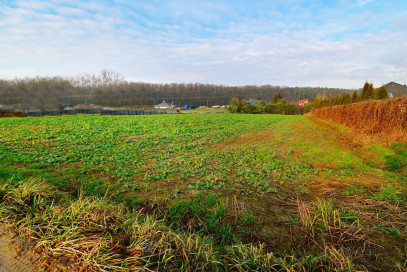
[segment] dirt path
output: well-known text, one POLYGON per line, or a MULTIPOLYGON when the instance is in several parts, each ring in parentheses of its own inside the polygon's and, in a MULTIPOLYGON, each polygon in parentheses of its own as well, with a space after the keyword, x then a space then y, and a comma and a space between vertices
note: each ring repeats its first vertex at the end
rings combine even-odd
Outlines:
POLYGON ((24 248, 20 246, 16 243, 16 238, 12 238, 4 229, 0 227, 0 272, 25 272, 38 271, 33 268, 33 254, 29 250, 24 248))

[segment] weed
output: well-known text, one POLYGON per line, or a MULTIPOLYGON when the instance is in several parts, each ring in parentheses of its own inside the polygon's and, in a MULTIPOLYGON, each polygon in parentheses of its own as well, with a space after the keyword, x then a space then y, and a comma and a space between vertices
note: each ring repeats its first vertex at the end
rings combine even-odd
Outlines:
POLYGON ((343 195, 362 195, 366 192, 366 188, 357 186, 355 185, 351 185, 347 187, 340 193, 343 195))
POLYGON ((400 233, 398 229, 394 227, 390 228, 388 228, 388 232, 393 236, 397 237, 401 237, 400 233))
POLYGON ((254 215, 243 212, 241 215, 242 219, 242 221, 246 224, 251 224, 251 223, 255 222, 256 218, 256 216, 254 216, 254 215))
POLYGON ((178 189, 174 189, 173 194, 172 192, 172 196, 174 199, 178 199, 178 194, 180 190, 178 189))
POLYGON ((388 168, 392 170, 397 170, 407 168, 407 148, 404 143, 394 143, 391 147, 390 145, 390 149, 394 151, 394 154, 385 156, 385 163, 388 168))
POLYGON ((25 178, 25 174, 21 171, 16 170, 14 169, 10 169, 4 168, 0 166, 0 183, 8 183, 14 181, 23 180, 21 179, 25 178))
POLYGON ((374 257, 375 260, 379 260, 379 258, 383 255, 379 253, 374 250, 370 249, 368 251, 370 255, 374 257))
POLYGON ((339 214, 341 221, 342 221, 347 224, 351 224, 361 219, 357 214, 355 211, 351 211, 341 210, 339 214))
POLYGON ((384 184, 386 185, 382 185, 379 190, 373 197, 374 199, 379 200, 393 201, 397 203, 404 203, 404 200, 401 196, 400 198, 401 193, 396 187, 390 184, 384 184))

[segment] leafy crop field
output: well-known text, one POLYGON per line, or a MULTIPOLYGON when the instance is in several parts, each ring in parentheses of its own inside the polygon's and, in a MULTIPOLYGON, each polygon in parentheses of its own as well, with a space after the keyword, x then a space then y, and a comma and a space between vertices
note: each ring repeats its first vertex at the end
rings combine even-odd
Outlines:
POLYGON ((270 115, 202 114, 145 116, 108 116, 86 115, 32 118, 0 118, 0 210, 2 226, 27 240, 38 255, 37 265, 47 271, 340 271, 407 271, 407 149, 405 143, 395 143, 388 148, 377 144, 356 142, 346 128, 313 117, 270 115))

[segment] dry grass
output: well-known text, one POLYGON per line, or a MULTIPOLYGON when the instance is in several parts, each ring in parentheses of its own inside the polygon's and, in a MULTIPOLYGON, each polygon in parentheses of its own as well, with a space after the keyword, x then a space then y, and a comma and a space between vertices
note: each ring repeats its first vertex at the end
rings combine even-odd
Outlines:
MULTIPOLYGON (((351 259, 357 254, 350 254, 343 245, 353 245, 352 249, 364 250, 364 237, 357 222, 350 225, 343 224, 337 212, 329 202, 319 201, 314 206, 298 201, 300 221, 298 234, 306 236, 308 243, 318 247, 320 253, 315 256, 296 254, 286 256, 271 252, 262 244, 244 244, 240 243, 229 245, 223 249, 215 246, 216 241, 213 237, 195 232, 174 231, 153 215, 146 215, 140 210, 130 211, 120 204, 113 204, 104 198, 84 197, 81 193, 76 200, 64 199, 62 193, 54 195, 55 189, 41 180, 32 179, 1 187, 3 197, 0 208, 2 222, 12 227, 14 232, 27 235, 33 242, 35 251, 42 256, 37 263, 45 271, 186 271, 350 271, 355 268, 351 259)), ((223 206, 230 210, 230 216, 239 220, 247 208, 235 197, 224 200, 223 206)))
POLYGON ((327 120, 345 125, 358 133, 368 135, 385 143, 388 144, 398 141, 407 141, 407 96, 395 99, 367 101, 346 105, 335 106, 312 110, 311 115, 327 120))
POLYGON ((356 246, 360 249, 364 249, 366 245, 365 235, 362 228, 357 220, 351 224, 347 224, 343 222, 339 214, 339 210, 334 208, 331 203, 325 200, 318 200, 313 207, 301 201, 298 202, 298 211, 300 218, 300 231, 308 241, 313 242, 317 237, 322 235, 325 241, 335 246, 341 246, 346 244, 348 246, 352 245, 356 246))
POLYGON ((318 199, 314 204, 306 203, 302 201, 298 201, 299 225, 293 229, 292 237, 302 236, 302 242, 297 243, 299 247, 310 246, 314 245, 320 252, 324 252, 324 256, 326 260, 320 268, 330 271, 354 271, 356 268, 352 260, 359 257, 365 253, 367 245, 374 246, 368 242, 366 232, 360 224, 359 219, 350 224, 345 223, 340 215, 340 211, 334 207, 330 201, 322 200, 318 199))

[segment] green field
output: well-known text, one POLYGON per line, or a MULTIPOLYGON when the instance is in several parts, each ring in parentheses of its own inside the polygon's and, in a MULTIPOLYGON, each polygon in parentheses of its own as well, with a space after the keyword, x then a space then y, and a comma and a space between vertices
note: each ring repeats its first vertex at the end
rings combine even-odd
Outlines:
POLYGON ((34 245, 35 250, 41 257, 38 264, 46 270, 77 271, 78 267, 86 271, 293 271, 407 271, 407 149, 404 143, 396 143, 389 147, 358 141, 343 127, 313 118, 300 116, 218 114, 181 114, 142 116, 101 116, 93 115, 29 118, 0 118, 0 211, 2 224, 34 245))

